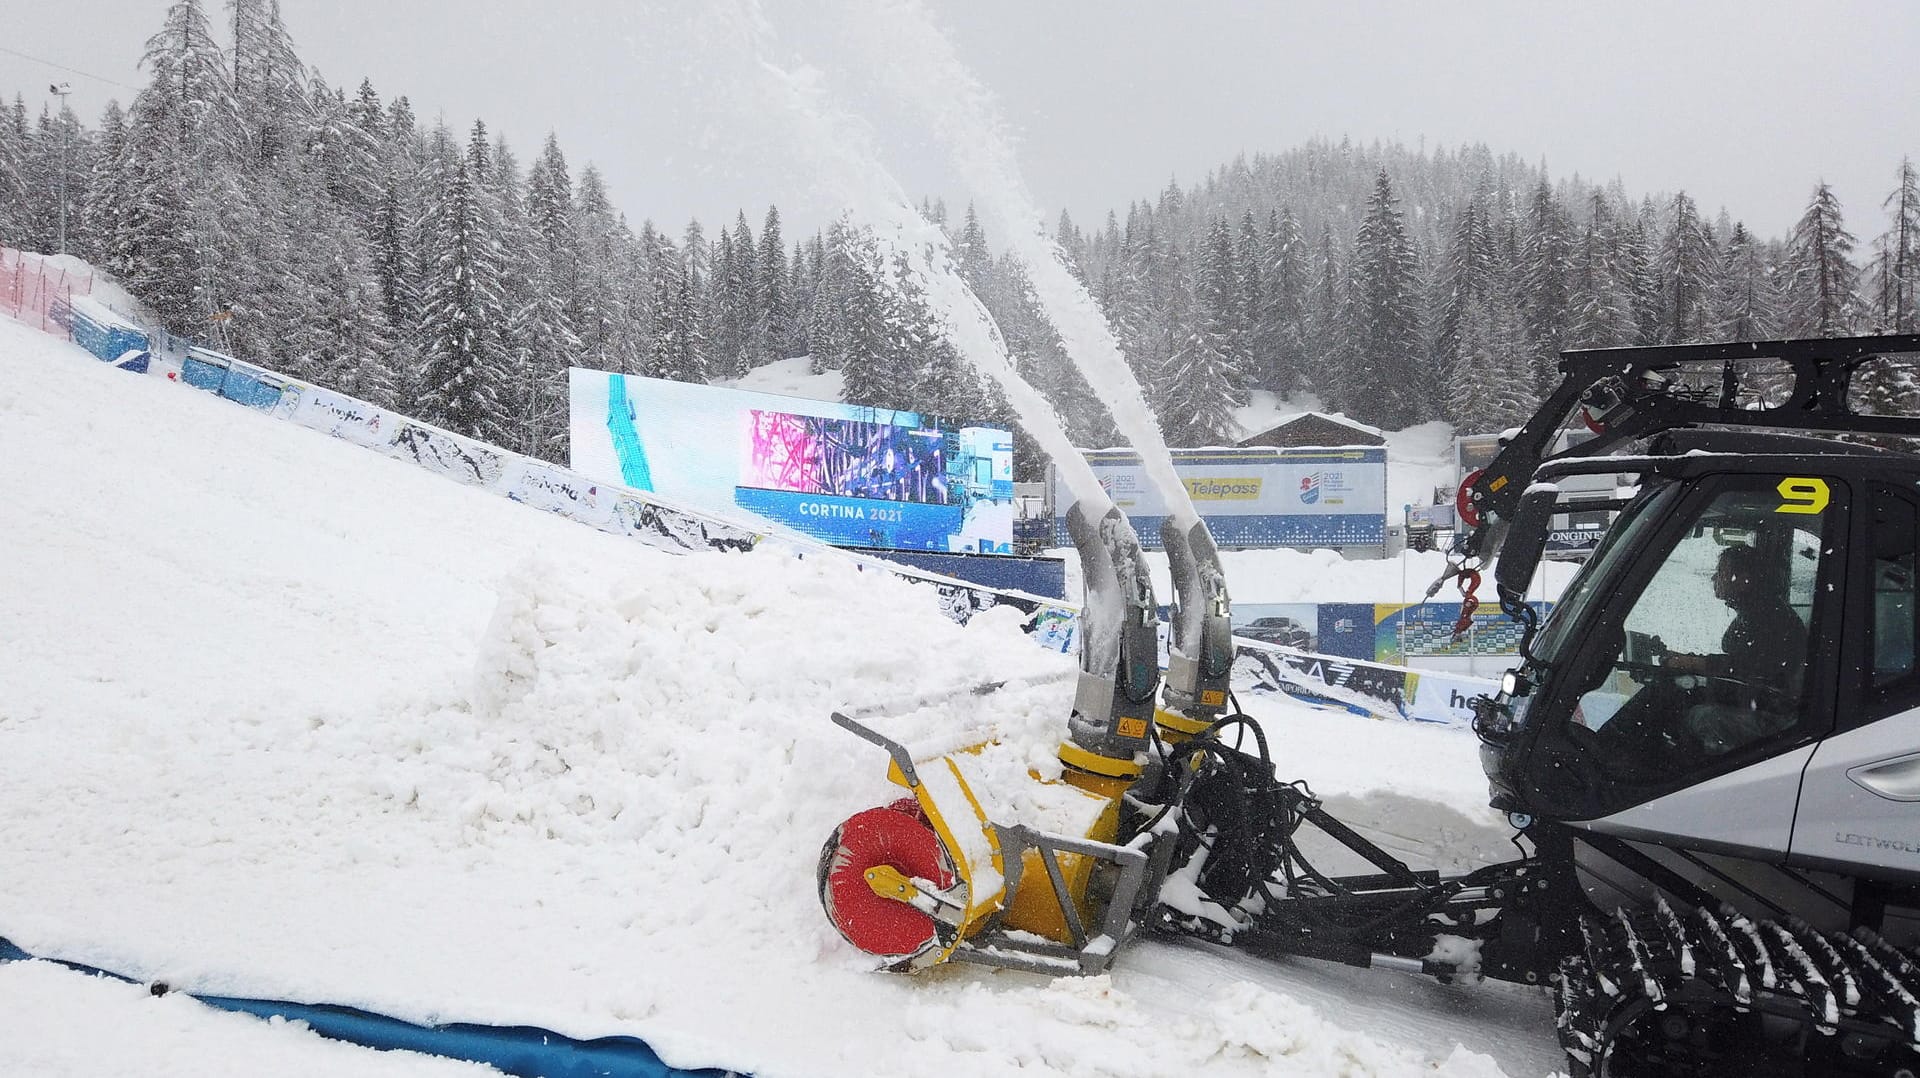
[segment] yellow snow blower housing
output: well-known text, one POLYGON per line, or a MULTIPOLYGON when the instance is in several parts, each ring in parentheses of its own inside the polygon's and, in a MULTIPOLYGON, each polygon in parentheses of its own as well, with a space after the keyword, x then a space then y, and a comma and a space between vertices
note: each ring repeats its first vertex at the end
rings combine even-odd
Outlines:
MULTIPOLYGON (((1157 607, 1136 535, 1116 508, 1093 523, 1077 504, 1068 515, 1089 585, 1079 673, 1067 740, 1058 747, 1062 779, 1047 781, 1020 766, 995 765, 994 745, 972 738, 958 751, 949 732, 921 755, 873 724, 928 705, 924 698, 897 708, 835 713, 832 721, 889 752, 888 778, 913 795, 854 815, 839 826, 822 849, 817 883, 828 917, 847 940, 894 970, 915 970, 952 960, 1057 974, 1097 972, 1142 922, 1142 902, 1158 890, 1147 883, 1166 870, 1168 829, 1146 828, 1117 844, 1125 798, 1152 763, 1156 716, 1172 738, 1207 730, 1224 704, 1231 657, 1227 602, 1212 542, 1202 526, 1163 529, 1177 579, 1198 582, 1179 588, 1165 708, 1158 708, 1157 607), (1119 632, 1088 633, 1086 626, 1120 626, 1119 632)), ((996 682, 969 691, 984 697, 1005 687, 996 682)))

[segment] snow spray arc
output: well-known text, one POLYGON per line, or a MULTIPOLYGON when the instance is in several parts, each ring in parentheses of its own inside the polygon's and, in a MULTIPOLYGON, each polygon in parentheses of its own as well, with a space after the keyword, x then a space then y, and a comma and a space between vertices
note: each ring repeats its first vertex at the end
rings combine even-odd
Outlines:
POLYGON ((1177 526, 1186 532, 1199 517, 1176 473, 1160 426, 1104 315, 1060 248, 1023 179, 1005 124, 996 113, 992 96, 960 60, 950 40, 919 4, 870 0, 844 11, 841 28, 848 39, 864 50, 860 79, 881 79, 890 95, 916 112, 915 118, 948 151, 949 159, 993 229, 1006 236, 1010 249, 1025 265, 1033 293, 1060 336, 1068 356, 1111 413, 1120 432, 1137 451, 1177 526))
MULTIPOLYGON (((708 6, 704 13, 750 50, 757 75, 750 88, 766 98, 756 106, 783 119, 780 130, 797 161, 812 165, 822 188, 832 190, 870 224, 878 279, 897 286, 902 277, 909 274, 942 324, 942 333, 972 370, 997 382, 1017 421, 1054 462, 1063 480, 1088 510, 1088 520, 1104 520, 1111 503, 1071 441, 1050 402, 1019 375, 997 323, 960 275, 950 239, 942 229, 922 217, 906 192, 867 145, 866 127, 832 103, 810 71, 789 69, 758 6, 750 0, 708 6)), ((1120 650, 1119 631, 1104 618, 1082 622, 1080 649, 1085 670, 1112 669, 1120 650)))

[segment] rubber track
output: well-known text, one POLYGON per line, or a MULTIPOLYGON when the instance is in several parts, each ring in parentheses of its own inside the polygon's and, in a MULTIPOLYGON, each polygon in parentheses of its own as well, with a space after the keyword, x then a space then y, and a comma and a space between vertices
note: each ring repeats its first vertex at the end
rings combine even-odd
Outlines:
MULTIPOLYGON (((1593 1068, 1609 1046, 1610 1023, 1647 1008, 1657 1014, 1682 1003, 1692 1017, 1717 1010, 1729 1024, 1754 1011, 1795 1019, 1825 1037, 1868 1030, 1920 1054, 1920 952, 1899 950, 1864 927, 1850 935, 1824 934, 1799 921, 1754 921, 1730 908, 1675 910, 1662 900, 1654 908, 1618 912, 1610 917, 1588 916, 1582 920, 1583 953, 1567 960, 1560 973, 1557 1021, 1562 1047, 1581 1068, 1593 1068)), ((1680 1073, 1711 1073, 1718 1057, 1702 1056, 1681 1067, 1680 1073)), ((1668 1043, 1661 1048, 1668 1057, 1685 1050, 1668 1043)))

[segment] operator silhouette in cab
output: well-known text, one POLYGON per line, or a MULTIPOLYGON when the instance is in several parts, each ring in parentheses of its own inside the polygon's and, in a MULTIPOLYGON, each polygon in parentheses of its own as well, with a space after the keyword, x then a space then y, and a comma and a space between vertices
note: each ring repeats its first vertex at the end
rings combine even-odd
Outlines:
POLYGON ((1713 578, 1714 595, 1735 614, 1723 635, 1720 655, 1669 654, 1663 666, 1677 674, 1701 675, 1707 680, 1708 700, 1689 708, 1682 724, 1698 737, 1702 747, 1712 755, 1725 752, 1792 725, 1807 662, 1807 628, 1788 600, 1789 577, 1785 560, 1753 546, 1735 545, 1722 550, 1713 578))

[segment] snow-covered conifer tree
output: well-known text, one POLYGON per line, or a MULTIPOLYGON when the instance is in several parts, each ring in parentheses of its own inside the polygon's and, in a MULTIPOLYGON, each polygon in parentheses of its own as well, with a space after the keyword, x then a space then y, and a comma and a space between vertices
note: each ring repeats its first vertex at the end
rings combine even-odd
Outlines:
POLYGON ((1357 419, 1394 429, 1420 421, 1427 411, 1419 389, 1423 383, 1420 361, 1423 341, 1420 323, 1418 264, 1385 169, 1379 174, 1355 242, 1351 300, 1347 319, 1355 360, 1345 373, 1348 384, 1341 405, 1357 419))
POLYGON ((1846 230, 1840 205, 1828 183, 1818 183, 1811 202, 1789 238, 1786 259, 1787 272, 1786 327, 1793 336, 1844 336, 1852 333, 1859 305, 1857 291, 1858 271, 1850 259, 1856 239, 1846 230))
POLYGON ((1575 240, 1573 226, 1567 212, 1555 196, 1550 182, 1542 175, 1528 206, 1521 242, 1519 295, 1533 357, 1535 385, 1545 389, 1557 376, 1558 354, 1568 348, 1573 317, 1572 304, 1575 240))
POLYGON ((237 112, 224 63, 199 0, 178 0, 168 8, 161 30, 148 40, 141 64, 151 72, 150 83, 134 98, 127 162, 134 173, 128 186, 135 193, 124 237, 130 284, 174 332, 191 336, 203 333, 207 317, 226 309, 239 283, 252 275, 233 232, 232 208, 241 202, 232 165, 239 160, 237 112))
POLYGON ((1265 306, 1268 285, 1265 279, 1265 268, 1271 260, 1267 237, 1250 209, 1243 212, 1232 252, 1232 263, 1236 273, 1236 291, 1232 330, 1239 369, 1237 376, 1244 390, 1264 388, 1268 379, 1264 376, 1275 364, 1275 350, 1263 333, 1262 312, 1265 306))
POLYGON ((0 101, 0 241, 11 246, 24 247, 27 186, 25 173, 26 139, 24 101, 17 93, 11 107, 0 101))
POLYGON ((1219 311, 1226 299, 1216 293, 1224 290, 1210 280, 1218 275, 1218 247, 1230 241, 1224 222, 1220 222, 1210 235, 1202 261, 1195 268, 1192 285, 1186 284, 1186 274, 1175 280, 1168 310, 1167 329, 1169 344, 1157 381, 1151 388, 1155 411, 1170 442, 1182 446, 1230 445, 1240 433, 1231 413, 1236 401, 1237 373, 1219 311), (1208 262, 1217 264, 1209 271, 1208 262))
POLYGON ((344 210, 363 231, 370 229, 375 209, 382 196, 383 165, 382 148, 375 135, 355 120, 347 100, 320 78, 313 79, 300 135, 304 168, 316 175, 327 197, 344 210))
POLYGON ((227 0, 228 24, 233 39, 230 51, 231 92, 241 124, 236 136, 249 162, 266 164, 298 151, 310 124, 309 112, 315 92, 281 17, 278 0, 227 0))
POLYGON ((754 361, 756 365, 798 354, 789 278, 790 274, 777 206, 768 205, 754 265, 757 292, 763 305, 765 324, 761 351, 754 361))
POLYGON ((1883 204, 1890 216, 1889 229, 1879 238, 1873 266, 1873 291, 1876 325, 1887 333, 1914 333, 1920 326, 1920 182, 1910 158, 1903 158, 1898 173, 1898 183, 1883 204))
POLYGON ((1469 297, 1461 313, 1456 342, 1458 360, 1454 377, 1446 384, 1448 416, 1461 431, 1496 432, 1524 422, 1539 405, 1534 376, 1536 368, 1516 287, 1503 272, 1490 281, 1483 293, 1469 297))
POLYGON ((1665 343, 1680 344, 1705 342, 1713 336, 1712 300, 1720 288, 1719 273, 1721 266, 1709 228, 1701 218, 1691 198, 1683 191, 1676 195, 1671 206, 1671 222, 1661 245, 1660 274, 1664 291, 1662 308, 1667 321, 1661 338, 1665 343))
POLYGON ((819 374, 844 369, 849 351, 847 305, 854 283, 850 252, 855 242, 852 224, 843 218, 832 223, 810 248, 810 260, 814 263, 812 296, 808 314, 808 327, 812 373, 819 374))
POLYGON ((808 355, 813 351, 810 335, 816 286, 820 276, 818 268, 822 260, 822 236, 817 232, 805 242, 796 239, 788 267, 788 306, 791 330, 790 342, 787 350, 789 356, 808 355))
POLYGON ((1779 291, 1773 266, 1767 256, 1765 246, 1751 235, 1742 223, 1734 223, 1724 252, 1712 310, 1713 323, 1712 338, 1720 340, 1769 340, 1779 335, 1779 291))
POLYGON ((1570 348, 1601 348, 1627 345, 1637 340, 1638 326, 1633 314, 1630 284, 1622 283, 1621 274, 1631 272, 1621 245, 1625 233, 1615 222, 1605 197, 1596 191, 1591 198, 1589 222, 1579 245, 1573 267, 1570 295, 1571 320, 1566 339, 1570 348))
POLYGON ((57 251, 61 232, 61 209, 64 196, 67 212, 66 231, 68 250, 83 250, 87 245, 84 198, 94 161, 95 147, 94 137, 83 128, 74 112, 63 103, 57 114, 45 108, 23 147, 25 159, 20 162, 20 179, 24 187, 24 237, 30 250, 57 251))
POLYGON ((993 261, 984 230, 970 202, 962 227, 953 242, 955 261, 961 277, 977 295, 983 295, 988 290, 992 271, 993 261))
POLYGON ((897 290, 890 286, 888 269, 871 234, 842 221, 829 231, 829 242, 835 246, 830 256, 843 273, 839 309, 842 337, 841 369, 844 379, 842 396, 847 402, 895 408, 916 385, 913 368, 902 363, 905 350, 897 339, 901 318, 897 290))
POLYGON ((942 415, 973 422, 990 422, 996 407, 977 373, 964 361, 946 337, 918 279, 911 272, 904 257, 896 253, 888 272, 876 279, 880 310, 886 311, 891 330, 888 355, 880 368, 907 375, 910 380, 895 386, 868 390, 876 403, 942 415))
MULTIPOLYGON (((103 113, 100 130, 96 139, 96 150, 82 189, 76 196, 79 216, 84 222, 79 252, 97 266, 112 269, 119 239, 125 227, 126 208, 133 195, 123 184, 129 173, 124 161, 128 139, 125 115, 116 99, 109 102, 103 113)), ((0 129, 5 129, 4 121, 0 119, 0 129)))
POLYGON ((423 340, 426 362, 422 408, 426 419, 456 432, 478 437, 488 434, 501 415, 501 381, 504 371, 499 332, 505 321, 500 288, 501 258, 497 223, 485 191, 490 172, 483 126, 477 122, 467 155, 458 155, 444 126, 435 129, 429 156, 432 198, 428 238, 434 261, 427 267, 423 317, 423 340))
MULTIPOLYGON (((634 372, 639 368, 639 356, 632 351, 633 337, 625 325, 625 316, 613 285, 620 261, 621 223, 607 195, 601 174, 591 163, 582 171, 575 193, 574 221, 578 242, 578 270, 572 326, 580 339, 583 365, 599 370, 634 372)), ((670 306, 676 305, 679 297, 673 296, 670 306)), ((691 327, 697 335, 700 327, 691 327)))
POLYGON ((1622 223, 1619 235, 1613 245, 1615 257, 1612 263, 1615 281, 1627 298, 1635 326, 1634 344, 1653 344, 1660 340, 1666 321, 1665 305, 1666 299, 1651 230, 1657 217, 1650 203, 1642 206, 1635 220, 1622 223))
POLYGON ((1267 350, 1268 364, 1261 373, 1263 387, 1283 396, 1303 387, 1307 324, 1307 298, 1311 288, 1306 239, 1290 207, 1284 206, 1269 213, 1265 250, 1267 262, 1263 278, 1262 306, 1255 315, 1259 326, 1257 334, 1267 350))
MULTIPOLYGON (((1470 349, 1463 346, 1463 331, 1470 308, 1474 308, 1484 324, 1489 321, 1488 305, 1497 269, 1495 237, 1487 217, 1483 193, 1468 201, 1456 215, 1453 237, 1436 278, 1437 286, 1434 307, 1437 320, 1434 327, 1433 362, 1443 388, 1477 383, 1480 372, 1467 369, 1484 353, 1484 339, 1470 349)), ((1458 397, 1450 387, 1443 392, 1448 401, 1458 397)))
POLYGON ((655 377, 691 382, 705 382, 709 378, 706 364, 707 352, 699 297, 695 290, 694 275, 682 250, 682 257, 674 260, 666 267, 669 292, 662 299, 662 308, 666 312, 664 332, 656 332, 650 373, 655 377))
POLYGON ((1330 406, 1343 408, 1348 386, 1347 369, 1352 358, 1352 341, 1347 314, 1348 288, 1347 268, 1340 262, 1330 225, 1323 225, 1315 259, 1316 264, 1307 313, 1307 327, 1303 374, 1308 387, 1330 406))
POLYGON ((725 359, 725 366, 734 372, 731 377, 742 375, 763 363, 768 352, 768 319, 758 271, 759 250, 743 211, 738 211, 731 237, 734 256, 724 284, 724 300, 735 348, 734 355, 725 359))
POLYGON ((740 279, 735 257, 735 246, 732 234, 722 227, 713 245, 710 280, 703 312, 711 362, 708 369, 714 376, 724 379, 733 378, 744 372, 739 364, 743 347, 741 332, 738 286, 740 279))

